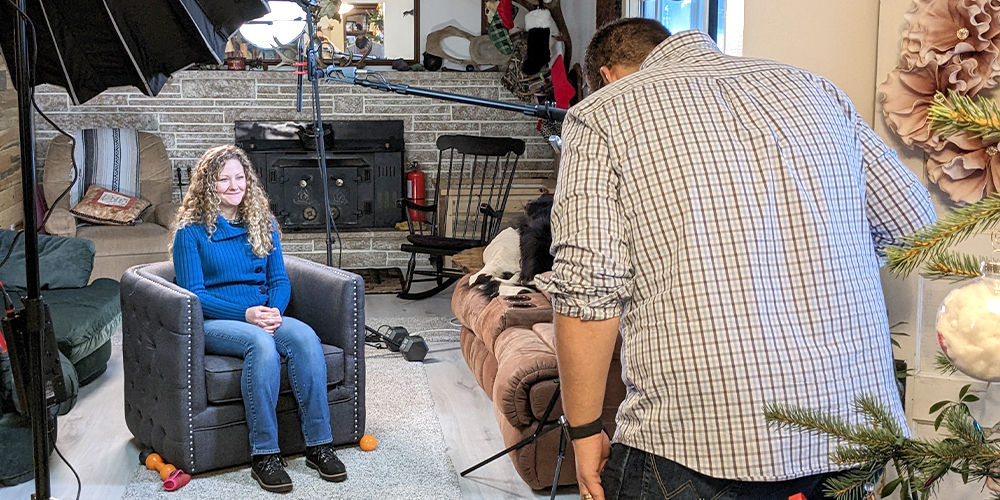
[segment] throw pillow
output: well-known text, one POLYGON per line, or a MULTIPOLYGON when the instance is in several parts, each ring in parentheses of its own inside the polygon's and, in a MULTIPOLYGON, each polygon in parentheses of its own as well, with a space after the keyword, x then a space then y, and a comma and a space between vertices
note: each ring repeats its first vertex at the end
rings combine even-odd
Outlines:
POLYGON ((73 157, 79 171, 70 193, 70 206, 74 206, 84 197, 89 186, 95 185, 133 197, 139 197, 139 150, 138 131, 133 129, 116 129, 87 129, 77 132, 74 137, 75 143, 73 157))
POLYGON ((69 211, 82 220, 98 224, 117 225, 133 225, 144 210, 151 205, 149 201, 120 193, 92 184, 87 190, 82 200, 69 211))

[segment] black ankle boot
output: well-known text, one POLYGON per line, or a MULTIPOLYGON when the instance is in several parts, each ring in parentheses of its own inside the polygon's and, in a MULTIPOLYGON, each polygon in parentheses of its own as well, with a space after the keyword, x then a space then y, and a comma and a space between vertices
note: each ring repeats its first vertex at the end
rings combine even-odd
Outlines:
POLYGON ((286 493, 291 491, 293 487, 291 479, 284 468, 287 464, 279 454, 270 454, 268 455, 256 455, 252 456, 252 463, 251 472, 252 476, 264 490, 276 493, 286 493))
POLYGON ((339 482, 346 480, 347 476, 346 469, 344 465, 335 454, 333 447, 329 444, 308 447, 305 454, 307 466, 317 470, 321 478, 328 481, 339 482))

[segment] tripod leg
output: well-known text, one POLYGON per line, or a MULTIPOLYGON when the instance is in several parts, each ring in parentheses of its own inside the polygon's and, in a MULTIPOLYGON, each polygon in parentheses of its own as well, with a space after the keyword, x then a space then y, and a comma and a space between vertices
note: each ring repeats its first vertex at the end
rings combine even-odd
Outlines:
MULTIPOLYGON (((543 435, 556 428, 560 425, 556 422, 550 422, 549 417, 560 394, 559 386, 557 385, 544 413, 541 418, 538 425, 533 433, 512 446, 469 468, 459 474, 463 477, 468 474, 510 452, 521 448, 543 435)), ((554 380, 558 385, 558 379, 554 380)))
POLYGON ((558 481, 560 476, 562 463, 564 459, 566 447, 568 431, 566 429, 567 422, 564 416, 560 418, 560 437, 558 457, 552 484, 551 491, 550 500, 555 500, 558 485, 558 481))
POLYGON ((512 451, 522 448, 539 437, 559 427, 559 423, 548 423, 540 422, 534 433, 515 444, 507 448, 463 471, 459 475, 463 477, 472 472, 512 451))

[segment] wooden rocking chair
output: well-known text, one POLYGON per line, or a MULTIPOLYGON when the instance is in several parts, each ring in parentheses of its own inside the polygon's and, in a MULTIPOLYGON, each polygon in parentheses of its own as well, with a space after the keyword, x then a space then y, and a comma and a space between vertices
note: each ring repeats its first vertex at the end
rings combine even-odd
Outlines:
POLYGON ((501 222, 519 157, 524 153, 525 143, 521 139, 457 135, 442 135, 436 142, 439 152, 432 202, 425 206, 402 198, 398 204, 405 208, 409 230, 406 243, 401 245, 401 251, 411 253, 402 291, 397 297, 408 299, 423 299, 434 295, 447 288, 465 274, 461 269, 445 267, 445 258, 471 248, 485 246, 500 231, 501 222), (428 255, 433 270, 417 269, 417 254, 428 255), (417 282, 433 282, 432 288, 412 293, 411 286, 417 282))

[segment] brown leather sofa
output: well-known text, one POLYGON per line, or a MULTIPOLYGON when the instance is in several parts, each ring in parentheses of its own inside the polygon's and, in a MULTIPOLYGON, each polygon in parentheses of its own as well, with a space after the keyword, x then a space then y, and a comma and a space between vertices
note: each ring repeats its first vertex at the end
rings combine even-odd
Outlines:
MULTIPOLYGON (((120 280, 126 269, 135 265, 169 260, 170 256, 166 248, 172 240, 178 204, 171 202, 173 186, 171 167, 164 145, 159 137, 151 133, 139 132, 139 161, 140 197, 151 202, 151 206, 142 215, 143 221, 131 226, 87 225, 77 227, 77 219, 69 211, 69 195, 65 196, 52 207, 52 214, 44 227, 52 235, 84 238, 93 241, 96 251, 91 279, 104 278, 120 280)), ((70 184, 73 177, 72 168, 73 146, 66 136, 60 135, 53 139, 47 151, 42 186, 46 200, 51 204, 70 184)))
MULTIPOLYGON (((477 289, 469 286, 467 276, 459 280, 452 297, 452 310, 462 325, 460 340, 462 353, 476 380, 493 402, 495 414, 506 446, 511 446, 532 434, 537 427, 558 385, 558 368, 556 363, 554 329, 552 323, 553 311, 549 302, 542 293, 534 293, 490 299, 477 289)), ((533 489, 543 489, 552 485, 557 460, 560 432, 555 431, 547 433, 526 446, 509 454, 520 477, 533 489)), ((615 414, 625 394, 618 351, 616 347, 607 383, 602 417, 606 431, 612 436, 615 429, 615 414)), ((576 484, 576 475, 571 444, 567 449, 558 481, 559 485, 576 484)), ((562 414, 561 399, 557 400, 548 420, 557 420, 562 414)))

